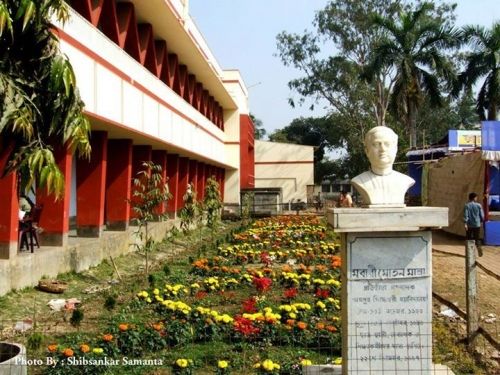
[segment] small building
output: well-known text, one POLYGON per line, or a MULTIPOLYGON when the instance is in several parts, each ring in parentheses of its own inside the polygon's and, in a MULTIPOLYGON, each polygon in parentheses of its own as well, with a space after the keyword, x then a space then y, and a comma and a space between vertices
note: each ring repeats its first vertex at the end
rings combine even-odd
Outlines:
POLYGON ((303 202, 307 202, 307 185, 314 185, 314 147, 301 145, 255 140, 255 188, 282 188, 282 203, 296 202, 299 200, 303 202))

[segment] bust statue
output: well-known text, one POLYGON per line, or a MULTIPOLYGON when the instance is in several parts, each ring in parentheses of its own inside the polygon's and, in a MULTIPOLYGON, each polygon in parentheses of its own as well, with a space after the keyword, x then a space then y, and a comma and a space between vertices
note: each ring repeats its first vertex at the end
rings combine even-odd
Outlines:
POLYGON ((353 178, 351 182, 362 197, 364 204, 370 207, 405 207, 404 198, 406 192, 415 182, 411 177, 393 170, 392 167, 396 156, 398 136, 392 129, 384 126, 376 126, 366 133, 364 142, 365 152, 370 162, 371 166, 370 170, 363 173, 353 178))

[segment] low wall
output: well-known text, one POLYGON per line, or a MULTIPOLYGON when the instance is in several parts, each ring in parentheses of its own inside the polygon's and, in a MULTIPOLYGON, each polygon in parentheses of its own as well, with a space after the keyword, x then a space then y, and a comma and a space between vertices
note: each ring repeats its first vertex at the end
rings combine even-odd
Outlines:
MULTIPOLYGON (((81 272, 99 264, 110 255, 116 257, 135 250, 135 245, 139 241, 134 233, 138 228, 132 226, 126 231, 104 231, 102 237, 96 238, 69 237, 68 245, 64 247, 53 247, 43 246, 39 249, 35 249, 35 253, 25 252, 19 253, 11 259, 5 260, 0 260, 0 297, 13 289, 19 289, 30 286, 35 286, 42 277, 55 277, 59 274, 72 271, 81 272)), ((156 241, 162 240, 169 229, 178 224, 178 220, 170 220, 163 222, 150 223, 150 232, 156 241)))

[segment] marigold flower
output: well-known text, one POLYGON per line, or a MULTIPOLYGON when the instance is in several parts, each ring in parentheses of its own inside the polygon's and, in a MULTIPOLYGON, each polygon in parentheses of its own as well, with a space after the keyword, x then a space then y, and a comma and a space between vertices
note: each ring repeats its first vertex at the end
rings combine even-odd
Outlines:
POLYGON ((337 328, 335 326, 329 325, 327 327, 326 325, 326 330, 330 332, 336 332, 337 330, 337 328))
POLYGON ((66 357, 72 357, 74 355, 74 351, 70 348, 65 348, 62 353, 66 357))
POLYGON ((287 325, 290 326, 294 326, 295 322, 295 320, 293 319, 288 319, 286 322, 287 325))
POLYGON ((158 324, 153 324, 152 326, 154 330, 159 331, 161 331, 163 328, 163 324, 161 323, 156 323, 158 324))
POLYGON ((90 349, 89 345, 85 344, 81 344, 83 345, 80 345, 80 351, 84 353, 88 353, 90 350, 90 349))
POLYGON ((302 359, 300 363, 303 366, 310 366, 312 365, 312 361, 308 359, 302 359))
POLYGON ((325 328, 325 324, 323 323, 317 323, 316 328, 320 330, 321 330, 325 328))
POLYGON ((178 367, 182 368, 186 368, 188 365, 189 364, 187 359, 181 358, 179 359, 177 359, 175 363, 178 367))
POLYGON ((120 327, 118 327, 121 332, 124 332, 128 330, 129 329, 129 325, 124 323, 123 323, 118 326, 120 327))
POLYGON ((93 351, 93 353, 97 354, 101 354, 103 353, 103 349, 101 348, 95 348, 91 351, 93 351))
POLYGON ((47 348, 49 352, 53 352, 52 353, 57 351, 58 345, 56 344, 49 344, 47 348))
POLYGON ((307 327, 307 323, 301 321, 297 323, 297 327, 301 330, 305 330, 307 327))
POLYGON ((102 339, 106 342, 109 342, 113 340, 113 335, 111 334, 107 334, 103 335, 102 339))
POLYGON ((218 363, 218 368, 223 369, 227 368, 229 366, 229 362, 224 360, 219 360, 218 363))

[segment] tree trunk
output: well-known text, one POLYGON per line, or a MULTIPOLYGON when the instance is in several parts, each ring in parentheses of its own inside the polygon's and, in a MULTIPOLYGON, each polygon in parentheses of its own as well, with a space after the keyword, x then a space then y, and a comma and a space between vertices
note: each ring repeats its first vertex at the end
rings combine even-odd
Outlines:
POLYGON ((492 100, 488 109, 488 114, 487 119, 490 121, 496 121, 497 119, 497 103, 496 103, 493 101, 492 100))
POLYGON ((416 103, 412 100, 410 99, 408 103, 408 123, 409 133, 410 147, 411 149, 416 148, 417 144, 416 118, 416 103))

